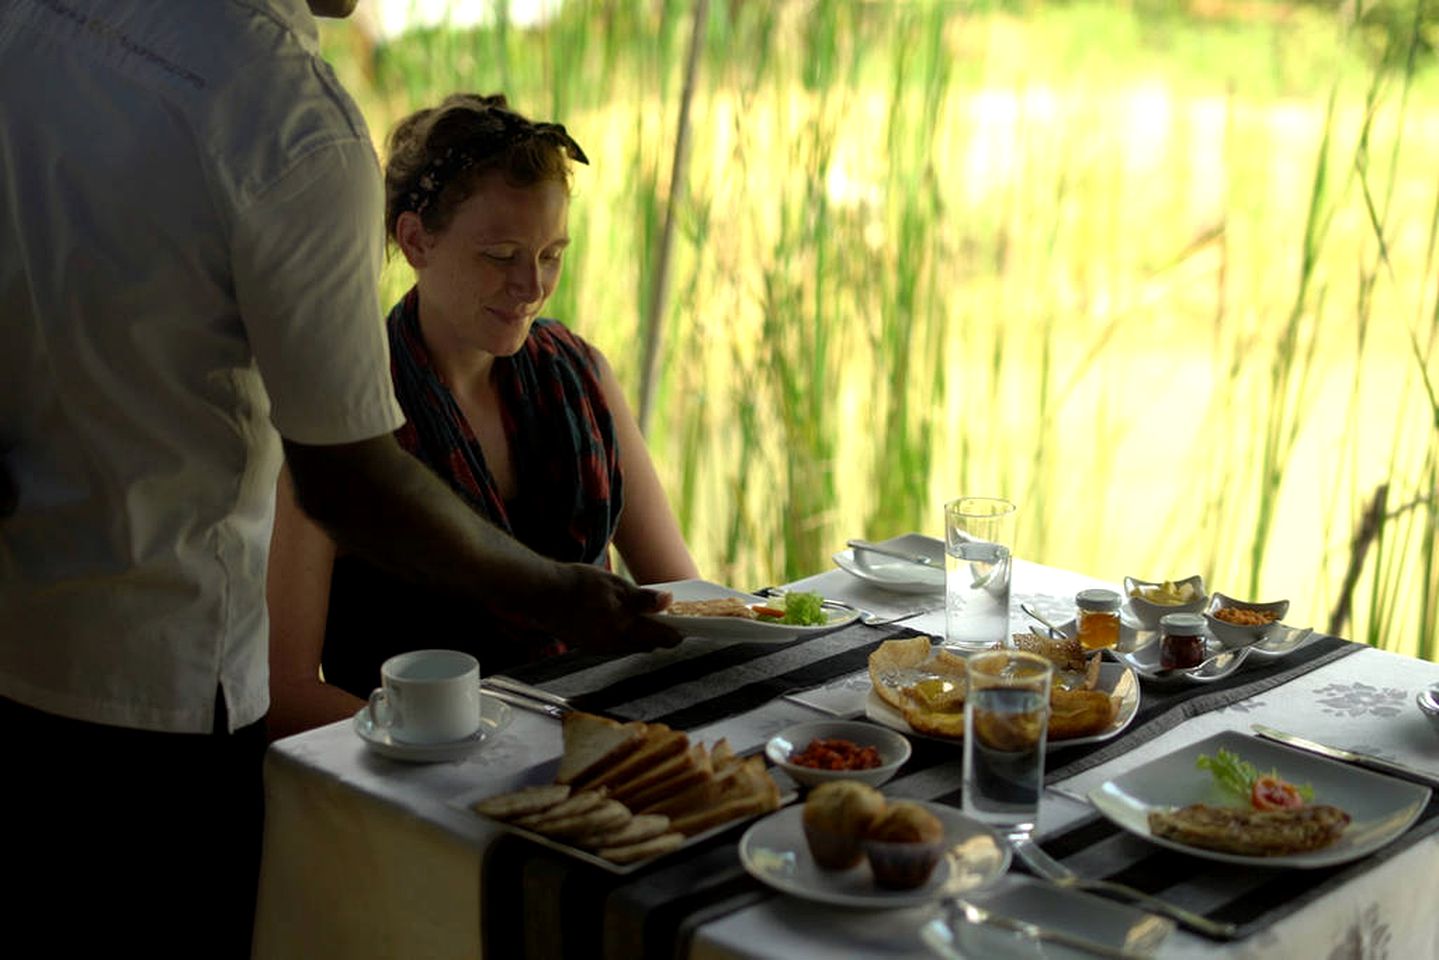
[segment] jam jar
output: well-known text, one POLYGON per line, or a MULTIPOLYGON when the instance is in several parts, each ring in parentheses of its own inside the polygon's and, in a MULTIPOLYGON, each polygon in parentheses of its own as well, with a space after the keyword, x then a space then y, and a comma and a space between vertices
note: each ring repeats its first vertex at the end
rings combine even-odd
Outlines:
POLYGON ((1201 615, 1190 613, 1173 613, 1162 616, 1159 625, 1162 636, 1160 650, 1161 669, 1179 669, 1195 667, 1205 659, 1205 621, 1201 615))
POLYGON ((1089 651, 1116 647, 1120 638, 1120 595, 1112 590, 1100 588, 1083 589, 1076 595, 1075 602, 1077 610, 1077 637, 1084 650, 1089 651))

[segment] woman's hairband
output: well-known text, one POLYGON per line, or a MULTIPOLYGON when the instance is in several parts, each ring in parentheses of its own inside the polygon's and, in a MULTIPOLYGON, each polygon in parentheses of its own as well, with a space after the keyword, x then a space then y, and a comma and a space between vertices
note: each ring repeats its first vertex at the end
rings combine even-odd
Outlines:
MULTIPOLYGON (((509 146, 527 139, 545 139, 562 150, 574 161, 588 165, 588 157, 562 124, 530 121, 506 110, 490 110, 485 115, 485 119, 491 121, 489 130, 483 130, 475 140, 483 140, 481 157, 487 157, 509 146)), ((451 147, 433 159, 420 173, 406 196, 405 208, 422 216, 443 190, 459 174, 477 163, 476 155, 468 150, 451 147)))

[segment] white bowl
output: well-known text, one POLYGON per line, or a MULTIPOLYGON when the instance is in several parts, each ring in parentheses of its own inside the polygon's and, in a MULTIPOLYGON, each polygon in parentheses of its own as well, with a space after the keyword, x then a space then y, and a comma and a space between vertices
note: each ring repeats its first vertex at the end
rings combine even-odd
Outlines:
POLYGON ((1149 630, 1157 630, 1161 616, 1172 613, 1201 613, 1208 599, 1202 576, 1196 575, 1173 581, 1177 585, 1189 584, 1193 587, 1196 599, 1182 604, 1163 604, 1154 602, 1136 594, 1138 588, 1162 586, 1163 581, 1152 581, 1126 576, 1123 581, 1125 597, 1136 619, 1149 630))
POLYGON ((853 780, 876 787, 890 780, 912 753, 908 738, 897 732, 868 722, 836 720, 820 720, 797 724, 782 730, 767 742, 765 750, 767 758, 799 784, 810 787, 836 780, 853 780), (879 754, 882 765, 864 770, 824 770, 792 763, 789 758, 804 751, 815 738, 848 740, 861 747, 874 747, 879 754))
POLYGON ((1289 608, 1289 601, 1255 602, 1238 600, 1217 591, 1212 595, 1204 613, 1210 633, 1224 646, 1232 649, 1262 642, 1270 637, 1276 630, 1289 608), (1253 625, 1235 624, 1215 616, 1215 612, 1221 609, 1236 609, 1271 614, 1272 618, 1268 623, 1253 625))

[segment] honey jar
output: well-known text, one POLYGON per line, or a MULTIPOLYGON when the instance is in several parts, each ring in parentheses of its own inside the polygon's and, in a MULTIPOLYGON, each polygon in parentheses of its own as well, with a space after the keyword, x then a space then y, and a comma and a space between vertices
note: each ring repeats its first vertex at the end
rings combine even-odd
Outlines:
POLYGON ((1077 610, 1077 639, 1086 651, 1116 647, 1120 638, 1120 596, 1116 591, 1100 588, 1083 589, 1076 595, 1075 602, 1077 610))
POLYGON ((1160 665, 1162 669, 1183 669, 1199 665, 1205 659, 1205 620, 1201 615, 1190 613, 1173 613, 1162 616, 1159 625, 1162 636, 1160 650, 1160 665))

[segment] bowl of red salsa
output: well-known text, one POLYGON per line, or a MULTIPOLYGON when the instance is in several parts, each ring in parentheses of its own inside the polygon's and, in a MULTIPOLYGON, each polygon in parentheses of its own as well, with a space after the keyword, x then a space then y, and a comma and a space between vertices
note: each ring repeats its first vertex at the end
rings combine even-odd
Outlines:
POLYGON ((891 779, 911 754, 910 742, 901 734, 885 727, 860 721, 822 720, 792 725, 772 737, 766 745, 766 757, 802 786, 814 786, 834 780, 847 779, 877 786, 891 779))

